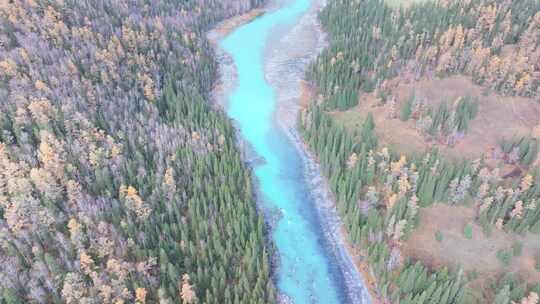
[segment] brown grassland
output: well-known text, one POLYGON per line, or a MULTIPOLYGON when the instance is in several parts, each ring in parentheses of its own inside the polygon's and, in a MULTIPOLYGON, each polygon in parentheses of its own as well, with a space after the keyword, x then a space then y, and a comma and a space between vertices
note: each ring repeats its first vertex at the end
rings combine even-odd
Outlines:
POLYGON ((501 230, 493 229, 490 235, 486 236, 479 225, 474 222, 475 218, 474 210, 466 206, 453 206, 442 203, 438 203, 428 208, 421 208, 420 213, 421 221, 419 227, 414 231, 409 239, 404 243, 402 248, 405 255, 421 260, 427 265, 434 267, 448 266, 455 269, 461 267, 471 277, 475 272, 478 277, 470 282, 471 290, 479 292, 478 296, 486 290, 491 278, 497 277, 507 272, 518 274, 523 279, 529 283, 536 283, 540 281, 540 273, 534 269, 536 256, 540 250, 540 238, 536 235, 530 233, 523 236, 512 233, 507 233, 501 230), (510 264, 505 267, 497 258, 497 251, 510 249, 516 242, 520 242, 524 245, 521 255, 512 257, 510 264), (463 233, 464 227, 469 224, 472 226, 472 239, 467 239, 463 233), (442 241, 438 241, 434 235, 438 230, 442 235, 442 241))
POLYGON ((479 104, 478 116, 472 120, 467 135, 454 146, 440 145, 436 142, 427 142, 416 129, 414 120, 402 121, 398 118, 394 119, 387 119, 387 108, 380 106, 379 100, 370 94, 361 94, 358 106, 346 111, 336 111, 332 113, 338 122, 351 131, 358 130, 362 124, 368 112, 372 113, 377 127, 376 131, 382 145, 394 148, 398 152, 406 154, 419 153, 437 147, 444 155, 453 159, 469 158, 477 158, 487 153, 497 145, 498 140, 504 138, 508 139, 514 136, 530 136, 539 122, 540 114, 540 104, 532 102, 530 98, 502 96, 491 92, 487 92, 481 87, 474 84, 466 76, 453 76, 442 79, 422 79, 418 81, 398 83, 392 93, 396 96, 396 107, 398 114, 403 105, 412 94, 427 101, 427 105, 434 107, 444 101, 450 104, 459 97, 468 96, 476 97, 479 104))

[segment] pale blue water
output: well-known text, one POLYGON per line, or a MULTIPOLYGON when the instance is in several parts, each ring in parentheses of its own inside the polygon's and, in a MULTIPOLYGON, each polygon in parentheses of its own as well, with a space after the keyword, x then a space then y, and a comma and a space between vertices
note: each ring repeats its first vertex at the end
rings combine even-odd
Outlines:
POLYGON ((265 207, 271 209, 276 208, 282 211, 282 217, 272 232, 272 236, 278 250, 279 258, 279 267, 277 271, 277 281, 279 290, 298 304, 309 303, 329 304, 346 302, 340 275, 335 269, 320 237, 321 229, 317 222, 313 204, 303 173, 302 161, 293 144, 273 119, 277 101, 271 86, 265 81, 263 67, 263 55, 269 34, 279 26, 294 24, 310 6, 310 0, 291 0, 281 8, 256 19, 252 22, 242 26, 232 33, 221 42, 221 47, 232 56, 237 70, 238 84, 230 95, 228 115, 237 122, 242 137, 251 144, 256 154, 264 160, 253 169, 258 180, 265 207))

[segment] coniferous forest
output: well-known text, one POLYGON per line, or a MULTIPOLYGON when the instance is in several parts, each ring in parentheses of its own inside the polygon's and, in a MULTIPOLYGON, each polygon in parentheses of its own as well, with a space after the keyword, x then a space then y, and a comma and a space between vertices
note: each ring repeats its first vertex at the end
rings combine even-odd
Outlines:
MULTIPOLYGON (((378 128, 369 107, 364 106, 362 96, 374 95, 382 106, 394 102, 389 95, 389 81, 398 77, 412 82, 425 76, 437 79, 459 74, 470 77, 475 84, 502 96, 522 96, 537 100, 540 90, 540 2, 533 0, 514 1, 498 0, 439 1, 422 1, 407 8, 391 6, 384 0, 333 0, 320 12, 320 21, 328 35, 329 45, 311 66, 308 75, 318 99, 300 114, 300 126, 309 148, 317 157, 328 180, 351 243, 361 254, 368 267, 368 282, 374 278, 374 295, 384 303, 526 303, 538 303, 540 283, 532 284, 509 272, 505 275, 489 278, 489 286, 474 291, 471 285, 479 275, 459 268, 428 265, 403 253, 402 246, 423 224, 419 215, 420 211, 437 203, 474 208, 475 224, 480 225, 486 236, 496 229, 515 236, 540 233, 539 188, 534 164, 538 153, 537 139, 526 137, 501 140, 496 150, 502 152, 506 164, 513 164, 520 169, 506 176, 484 158, 456 160, 445 159, 435 148, 427 152, 405 155, 381 144, 376 132, 378 128), (356 130, 345 128, 337 119, 334 113, 347 110, 368 112, 356 130)), ((442 132, 466 133, 470 121, 477 115, 478 108, 473 98, 467 97, 459 101, 453 110, 444 104, 427 112, 430 120, 424 129, 426 135, 435 136, 442 132)), ((391 119, 409 120, 414 115, 414 101, 409 100, 391 119)), ((496 256, 503 262, 513 254, 502 250, 496 256)), ((464 227, 464 238, 471 238, 471 227, 464 227)), ((437 232, 436 237, 441 242, 444 236, 437 232)))
POLYGON ((216 63, 205 36, 208 29, 217 22, 260 5, 258 0, 223 1, 219 0, 191 1, 49 1, 0 1, 0 303, 267 303, 275 301, 275 290, 270 277, 270 249, 264 239, 265 230, 262 217, 256 212, 250 175, 235 145, 234 129, 224 115, 209 104, 209 96, 216 77, 216 63))

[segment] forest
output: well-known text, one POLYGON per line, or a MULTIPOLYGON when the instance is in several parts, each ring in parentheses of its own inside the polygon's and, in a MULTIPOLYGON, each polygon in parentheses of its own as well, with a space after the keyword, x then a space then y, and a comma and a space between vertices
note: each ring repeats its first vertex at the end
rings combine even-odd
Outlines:
POLYGON ((321 23, 329 34, 330 44, 312 66, 310 77, 316 84, 317 92, 324 96, 329 108, 345 110, 357 104, 358 87, 368 92, 375 91, 384 101, 390 78, 401 75, 415 80, 426 74, 444 76, 461 73, 472 76, 474 82, 505 95, 515 95, 539 98, 540 82, 538 70, 540 59, 538 49, 538 28, 540 24, 540 4, 535 0, 512 1, 475 0, 457 1, 429 1, 414 5, 407 9, 396 9, 389 6, 382 0, 365 0, 352 3, 345 0, 337 0, 329 2, 321 14, 321 23))
MULTIPOLYGON (((456 144, 455 139, 468 132, 469 123, 478 115, 477 102, 472 96, 464 96, 451 105, 444 103, 428 109, 412 96, 400 107, 396 106, 391 84, 396 78, 413 83, 421 78, 440 79, 454 75, 465 75, 484 90, 503 96, 521 96, 537 102, 540 91, 540 2, 533 0, 514 1, 502 0, 427 1, 417 3, 407 8, 391 6, 383 0, 364 0, 358 1, 332 0, 320 13, 321 24, 328 35, 329 44, 307 71, 316 96, 314 102, 300 113, 299 124, 306 142, 319 161, 333 193, 350 242, 368 266, 367 283, 373 283, 375 297, 382 303, 463 303, 530 304, 539 302, 540 281, 532 283, 511 272, 483 279, 486 283, 480 287, 472 284, 480 274, 452 266, 434 266, 403 253, 403 245, 423 224, 419 213, 437 203, 474 209, 474 222, 487 238, 494 231, 501 231, 509 235, 540 234, 539 185, 537 179, 538 140, 529 136, 501 140, 495 150, 503 156, 501 163, 518 168, 507 175, 485 157, 457 160, 447 158, 438 151, 437 142, 427 151, 406 155, 382 144, 377 133, 382 127, 377 125, 369 107, 363 104, 365 95, 374 95, 379 106, 389 108, 386 119, 417 120, 417 127, 424 137, 444 137, 445 146, 456 144), (344 127, 335 116, 343 111, 363 111, 365 118, 354 131, 344 127)), ((496 252, 500 261, 507 264, 512 255, 519 255, 521 248, 515 244, 515 250, 496 252)), ((472 239, 472 229, 468 224, 463 231, 463 238, 472 239)), ((433 231, 438 241, 442 243, 443 233, 433 231)), ((540 258, 536 258, 536 269, 540 272, 540 258)))
POLYGON ((235 132, 229 120, 210 103, 210 93, 215 82, 217 66, 205 32, 217 22, 260 5, 259 0, 147 1, 53 1, 25 0, 21 1, 0 1, 0 187, 0 303, 268 303, 275 302, 276 292, 270 276, 272 246, 265 240, 265 225, 255 206, 250 173, 235 145, 235 132))

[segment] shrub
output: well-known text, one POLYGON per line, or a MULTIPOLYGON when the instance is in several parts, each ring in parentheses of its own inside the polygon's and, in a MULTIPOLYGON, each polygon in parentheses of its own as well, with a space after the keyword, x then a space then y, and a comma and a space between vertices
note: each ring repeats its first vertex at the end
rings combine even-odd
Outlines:
POLYGON ((512 251, 509 249, 502 249, 498 251, 497 252, 497 257, 501 263, 505 266, 507 266, 510 264, 512 257, 512 251))
POLYGON ((412 95, 406 102, 403 106, 401 111, 400 120, 406 122, 404 121, 408 121, 412 113, 412 104, 415 97, 412 95))
POLYGON ((536 159, 538 154, 539 144, 537 140, 531 137, 514 137, 510 139, 504 139, 499 140, 499 145, 508 158, 507 162, 512 163, 519 163, 524 166, 528 166, 532 164, 536 159))
POLYGON ((440 230, 436 231, 435 236, 435 237, 438 242, 442 242, 443 240, 443 235, 441 231, 440 230))
POLYGON ((534 292, 540 295, 540 283, 538 283, 534 284, 531 288, 531 292, 534 292))
POLYGON ((2 293, 2 297, 3 297, 6 304, 21 304, 25 303, 20 299, 16 292, 12 289, 5 289, 2 293))
POLYGON ((484 235, 489 238, 490 237, 492 232, 492 228, 491 224, 484 213, 480 216, 479 223, 481 225, 484 235))
POLYGON ((520 256, 522 254, 523 248, 523 243, 521 241, 517 241, 513 244, 512 249, 514 257, 515 256, 520 256))
POLYGON ((465 227, 463 231, 465 238, 470 239, 472 239, 472 226, 469 222, 465 227))
POLYGON ((540 234, 540 221, 537 221, 530 229, 531 232, 535 234, 540 234))
POLYGON ((466 97, 461 98, 455 110, 454 122, 451 122, 453 127, 457 128, 458 131, 462 132, 466 132, 468 128, 470 120, 474 119, 478 112, 478 102, 473 98, 469 96, 464 96, 466 97))
POLYGON ((479 276, 479 274, 477 270, 476 269, 472 269, 474 270, 468 272, 467 275, 468 280, 471 281, 477 279, 479 276))

